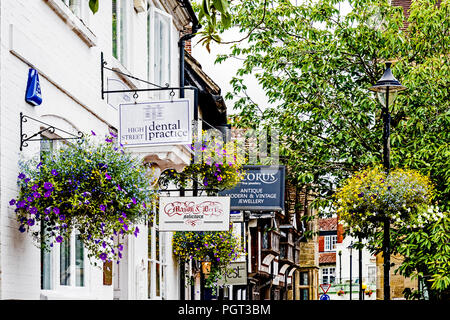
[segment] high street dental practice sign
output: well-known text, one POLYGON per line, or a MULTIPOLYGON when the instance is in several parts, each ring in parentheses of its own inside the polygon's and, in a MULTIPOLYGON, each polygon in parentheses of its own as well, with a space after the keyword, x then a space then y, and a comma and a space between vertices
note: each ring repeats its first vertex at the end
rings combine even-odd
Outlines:
POLYGON ((284 210, 285 170, 284 166, 244 166, 245 176, 243 180, 234 188, 229 190, 220 191, 218 195, 230 197, 230 204, 231 210, 246 210, 269 211, 275 211, 284 210))
POLYGON ((191 144, 192 128, 189 101, 188 99, 175 99, 172 101, 163 101, 139 103, 119 104, 119 141, 124 147, 162 145, 191 144))
POLYGON ((229 230, 230 202, 230 197, 160 197, 159 210, 159 231, 224 231, 229 230))

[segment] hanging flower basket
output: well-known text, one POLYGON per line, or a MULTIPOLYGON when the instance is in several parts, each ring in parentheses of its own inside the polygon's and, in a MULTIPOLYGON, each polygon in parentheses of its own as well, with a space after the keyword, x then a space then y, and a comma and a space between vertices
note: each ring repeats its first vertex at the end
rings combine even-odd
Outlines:
POLYGON ((215 231, 202 232, 175 232, 172 242, 174 255, 181 261, 194 260, 201 262, 210 261, 209 270, 209 274, 206 280, 205 286, 209 288, 215 287, 216 283, 230 263, 240 257, 244 252, 240 238, 236 237, 232 232, 230 224, 230 231, 215 231))
POLYGON ((21 164, 22 170, 18 177, 20 191, 18 197, 10 200, 10 205, 14 207, 20 224, 19 231, 31 233, 37 245, 48 249, 56 243, 60 243, 66 240, 74 230, 78 230, 80 238, 88 251, 88 256, 100 259, 104 261, 121 260, 123 247, 120 241, 115 241, 119 236, 132 235, 137 237, 139 230, 136 224, 145 222, 151 216, 150 205, 156 195, 149 189, 150 179, 149 174, 140 161, 113 144, 115 134, 106 137, 105 142, 98 144, 93 142, 93 137, 87 137, 79 144, 65 146, 56 152, 42 154, 40 159, 34 159, 21 164))
POLYGON ((237 148, 233 141, 225 143, 219 139, 210 136, 204 131, 201 140, 194 139, 191 148, 194 154, 194 162, 185 167, 180 174, 174 170, 169 170, 167 179, 179 186, 187 187, 187 183, 193 179, 199 183, 199 186, 214 193, 219 190, 230 189, 237 185, 244 178, 244 172, 241 168, 245 161, 245 158, 237 152, 237 148))
POLYGON ((343 186, 339 189, 335 195, 335 203, 340 220, 344 222, 345 227, 350 227, 359 232, 365 226, 367 230, 372 229, 383 217, 387 217, 394 223, 403 224, 407 224, 422 211, 428 210, 433 197, 433 188, 429 178, 414 170, 404 169, 391 170, 388 176, 379 166, 360 171, 344 182, 343 186))

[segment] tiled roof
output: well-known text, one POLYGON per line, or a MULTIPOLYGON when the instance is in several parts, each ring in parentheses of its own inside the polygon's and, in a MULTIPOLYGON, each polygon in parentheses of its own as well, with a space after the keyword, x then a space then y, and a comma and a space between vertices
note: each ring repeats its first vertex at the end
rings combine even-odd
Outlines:
POLYGON ((325 253, 320 253, 319 256, 319 264, 336 263, 336 253, 334 252, 327 252, 325 253))
POLYGON ((325 218, 323 219, 319 219, 319 230, 322 231, 326 231, 337 230, 337 218, 325 218))

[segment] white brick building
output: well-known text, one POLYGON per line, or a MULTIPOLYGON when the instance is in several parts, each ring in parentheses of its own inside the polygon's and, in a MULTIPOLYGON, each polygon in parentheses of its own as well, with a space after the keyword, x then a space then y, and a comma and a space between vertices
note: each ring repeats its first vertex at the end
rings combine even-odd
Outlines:
MULTIPOLYGON (((30 157, 40 152, 40 142, 32 142, 20 152, 20 113, 75 134, 79 131, 89 133, 92 129, 100 136, 118 128, 117 104, 133 99, 133 95, 101 95, 101 67, 100 58, 102 51, 108 67, 160 85, 169 84, 178 88, 180 81, 180 58, 178 42, 182 33, 192 22, 192 9, 187 1, 118 0, 100 1, 99 11, 93 15, 88 6, 88 0, 1 0, 0 5, 0 143, 1 147, 0 204, 0 299, 177 299, 180 293, 178 266, 172 258, 171 233, 160 233, 160 253, 156 252, 155 231, 150 229, 152 242, 149 249, 146 234, 147 226, 139 226, 141 234, 127 242, 128 256, 118 265, 113 263, 112 284, 105 277, 103 270, 90 265, 85 253, 81 263, 84 267, 83 281, 61 279, 61 248, 55 247, 41 269, 41 250, 34 246, 28 233, 19 233, 14 211, 9 205, 9 200, 17 196, 18 161, 22 157, 30 157), (39 71, 43 100, 40 106, 32 106, 24 101, 28 72, 30 66, 39 71), (117 21, 113 27, 113 14, 117 21)), ((151 150, 142 150, 141 156, 150 158, 161 167, 182 167, 190 162, 190 154, 181 146, 166 146, 151 150)), ((109 70, 104 70, 105 89, 142 88, 142 83, 109 70)), ((26 134, 31 135, 40 130, 38 122, 29 121, 22 126, 26 134)), ((72 240, 75 250, 71 250, 69 270, 74 276, 78 271, 75 261, 76 242, 72 240)), ((138 100, 148 100, 155 96, 145 92, 139 94, 138 100)))

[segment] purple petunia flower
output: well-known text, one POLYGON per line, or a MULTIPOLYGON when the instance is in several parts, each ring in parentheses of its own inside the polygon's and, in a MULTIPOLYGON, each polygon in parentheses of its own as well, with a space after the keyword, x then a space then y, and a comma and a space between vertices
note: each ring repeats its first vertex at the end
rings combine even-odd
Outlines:
POLYGON ((29 226, 33 226, 35 224, 35 220, 33 219, 29 219, 28 218, 27 223, 29 226))
POLYGON ((23 208, 24 206, 25 208, 26 202, 22 200, 20 201, 15 205, 19 208, 23 208))
POLYGON ((119 216, 118 221, 123 224, 124 222, 124 220, 120 217, 119 216))
POLYGON ((133 204, 136 204, 137 202, 136 198, 134 196, 132 199, 133 204))
POLYGON ((33 195, 35 199, 36 197, 36 199, 41 197, 41 194, 38 192, 34 192, 33 195))
POLYGON ((61 214, 59 217, 60 220, 63 221, 64 221, 66 217, 65 216, 64 214, 61 214))
POLYGON ((52 171, 51 169, 51 174, 55 176, 59 175, 58 174, 58 173, 54 168, 52 171))
POLYGON ((27 197, 27 201, 30 203, 34 201, 34 197, 30 196, 31 197, 27 197))
POLYGON ((42 162, 38 162, 40 163, 36 166, 36 169, 40 169, 39 168, 42 164, 42 162))
POLYGON ((120 191, 122 191, 122 189, 120 185, 117 185, 117 189, 120 191))
POLYGON ((58 215, 60 213, 60 209, 58 207, 54 207, 53 210, 54 213, 58 215))
POLYGON ((50 182, 45 182, 44 184, 44 188, 47 190, 51 190, 53 186, 50 182))
POLYGON ((106 206, 102 204, 99 206, 100 210, 105 211, 106 210, 106 206))
POLYGON ((126 231, 128 231, 128 225, 127 224, 123 224, 123 229, 126 231))
POLYGON ((36 214, 37 212, 37 208, 35 207, 31 207, 29 210, 30 213, 32 214, 36 214))
POLYGON ((44 197, 45 197, 47 198, 51 196, 51 191, 47 191, 44 193, 44 197))
POLYGON ((110 138, 106 138, 105 141, 111 143, 113 140, 110 138))
POLYGON ((103 241, 102 246, 104 248, 106 248, 106 243, 107 242, 103 241))
POLYGON ((91 131, 92 135, 95 136, 96 136, 96 134, 92 129, 91 131))
POLYGON ((101 260, 104 260, 102 261, 106 260, 107 256, 107 254, 105 253, 101 253, 99 256, 101 260))
POLYGON ((38 189, 40 187, 36 184, 34 184, 31 189, 34 191, 38 189))
POLYGON ((112 132, 110 132, 110 135, 113 137, 117 137, 117 135, 112 132))
POLYGON ((123 245, 119 244, 118 246, 118 250, 121 251, 123 250, 123 245))
POLYGON ((19 228, 19 231, 22 233, 26 231, 25 227, 22 223, 19 228))
POLYGON ((59 235, 59 236, 56 237, 56 242, 61 243, 63 241, 63 237, 59 235))
POLYGON ((105 173, 105 178, 109 180, 111 180, 112 179, 110 175, 107 173, 105 173))
POLYGON ((18 177, 20 179, 24 179, 26 177, 24 173, 20 173, 18 177))
POLYGON ((136 238, 139 232, 139 228, 136 226, 134 233, 134 234, 136 238))
POLYGON ((16 200, 15 199, 11 199, 9 203, 11 205, 12 205, 16 204, 16 200))

